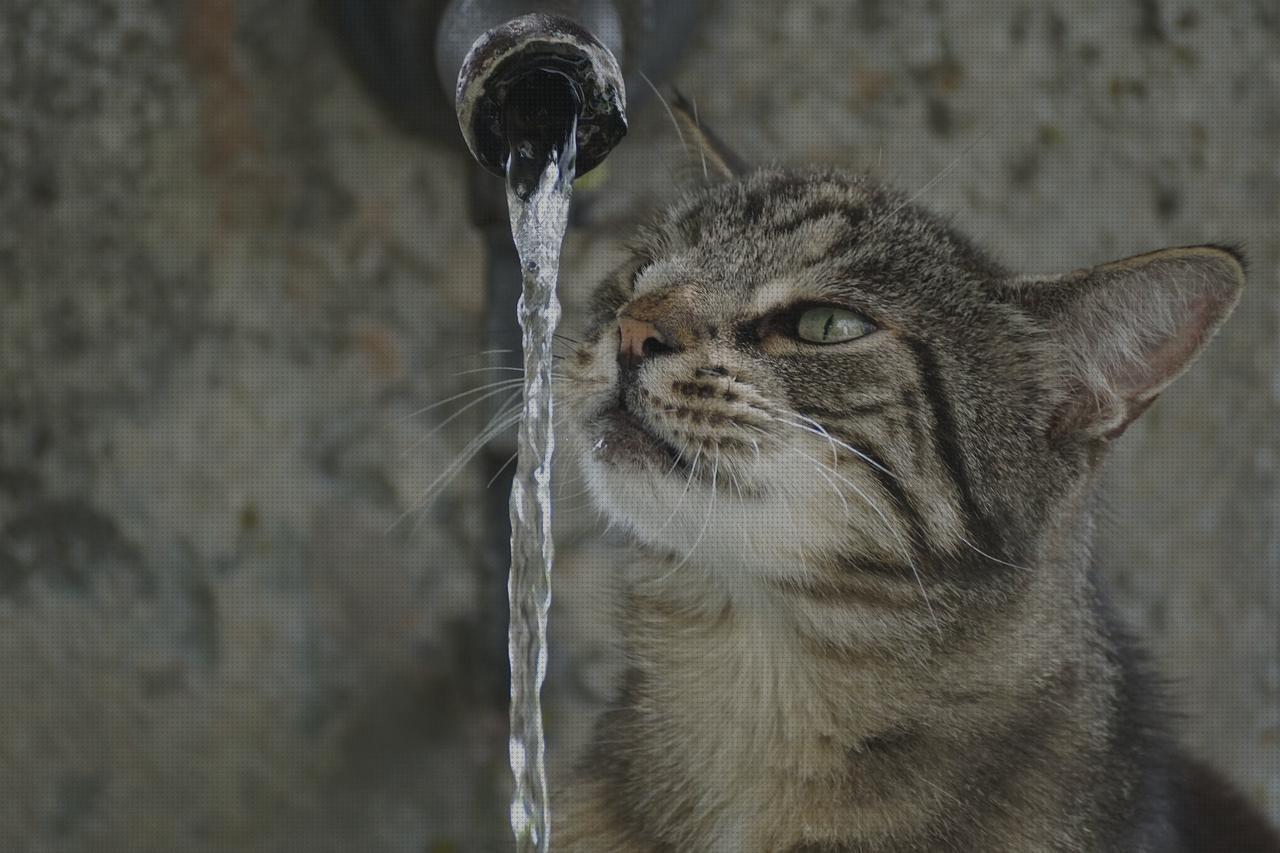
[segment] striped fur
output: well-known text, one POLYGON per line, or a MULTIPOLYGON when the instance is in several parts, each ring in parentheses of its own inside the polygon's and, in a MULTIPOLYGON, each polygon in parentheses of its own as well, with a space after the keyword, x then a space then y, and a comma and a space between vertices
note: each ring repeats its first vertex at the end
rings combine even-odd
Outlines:
POLYGON ((632 533, 637 555, 618 579, 629 671, 617 705, 601 719, 592 750, 556 804, 555 846, 569 853, 607 851, 1179 851, 1168 805, 1179 797, 1177 761, 1163 728, 1163 702, 1124 633, 1113 624, 1089 567, 1095 481, 1103 448, 1199 351, 1236 302, 1243 277, 1235 255, 1213 247, 1180 250, 1055 279, 1017 279, 936 218, 869 180, 835 174, 764 171, 691 194, 642 231, 631 260, 599 288, 591 330, 572 364, 566 404, 592 495, 612 520, 632 533), (861 312, 879 331, 833 347, 807 344, 788 332, 796 305, 833 304, 861 312), (619 312, 661 330, 661 351, 629 371, 617 366, 619 312), (1128 313, 1108 320, 1109 299, 1128 313))

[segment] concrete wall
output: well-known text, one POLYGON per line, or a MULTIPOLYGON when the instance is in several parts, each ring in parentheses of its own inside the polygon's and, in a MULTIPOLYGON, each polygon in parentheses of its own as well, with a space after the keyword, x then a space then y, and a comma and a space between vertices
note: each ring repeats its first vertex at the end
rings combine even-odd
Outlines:
MULTIPOLYGON (((425 511, 418 499, 483 423, 480 406, 433 433, 453 407, 417 411, 480 382, 482 245, 465 223, 466 159, 452 149, 402 136, 368 101, 302 0, 9 0, 0 14, 0 848, 13 851, 429 851, 494 849, 505 837, 503 711, 487 702, 474 639, 485 531, 481 514, 486 476, 472 465, 425 511)), ((864 168, 915 191, 1018 269, 1055 272, 1168 245, 1213 241, 1242 244, 1252 260, 1248 296, 1212 350, 1121 442, 1112 459, 1103 553, 1125 615, 1141 632, 1187 709, 1186 742, 1221 765, 1280 821, 1280 386, 1280 11, 1270 2, 814 3, 723 3, 677 78, 703 115, 750 159, 864 168)), ((556 768, 574 753, 613 673, 601 581, 617 557, 600 540, 569 473, 564 491, 549 719, 556 768)), ((651 108, 611 159, 602 186, 582 195, 585 224, 567 243, 564 286, 569 322, 635 217, 674 193, 690 171, 662 111, 651 108)))

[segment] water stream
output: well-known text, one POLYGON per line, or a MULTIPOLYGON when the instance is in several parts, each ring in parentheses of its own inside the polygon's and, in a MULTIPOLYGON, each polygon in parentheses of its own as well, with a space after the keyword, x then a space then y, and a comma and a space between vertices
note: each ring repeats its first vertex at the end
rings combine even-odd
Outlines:
POLYGON ((541 118, 542 138, 516 133, 518 122, 507 121, 511 152, 507 170, 508 200, 512 233, 521 262, 523 289, 518 308, 524 351, 524 407, 519 429, 518 463, 511 494, 512 562, 508 588, 510 606, 509 657, 511 670, 510 759, 515 785, 509 816, 519 852, 548 853, 550 818, 544 755, 545 749, 540 694, 547 667, 546 627, 551 593, 552 545, 551 465, 554 449, 552 381, 554 334, 561 312, 556 290, 560 250, 567 225, 575 158, 575 108, 556 129, 557 141, 547 144, 545 115, 541 118))

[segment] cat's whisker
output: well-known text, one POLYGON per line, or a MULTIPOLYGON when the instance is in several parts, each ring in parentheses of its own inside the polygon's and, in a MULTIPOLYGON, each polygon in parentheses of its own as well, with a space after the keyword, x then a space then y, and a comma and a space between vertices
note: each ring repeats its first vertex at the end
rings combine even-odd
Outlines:
MULTIPOLYGON (((817 421, 801 414, 796 413, 801 420, 812 425, 814 430, 822 437, 826 439, 831 447, 833 456, 833 464, 838 463, 838 448, 835 439, 823 425, 817 421)), ((865 455, 849 447, 851 451, 868 461, 865 455)))
MULTIPOLYGON (((488 366, 471 369, 453 374, 454 377, 493 371, 499 371, 514 372, 524 374, 524 368, 515 366, 505 365, 490 365, 488 366)), ((553 377, 563 379, 570 378, 563 374, 552 373, 553 377)), ((555 358, 562 358, 559 355, 555 358)))
MULTIPOLYGON (((710 179, 707 165, 705 148, 699 145, 699 152, 704 180, 709 181, 710 179)), ((693 110, 694 123, 696 128, 701 128, 696 97, 691 96, 691 103, 693 110)))
POLYGON ((517 351, 507 348, 496 348, 464 353, 442 359, 437 363, 442 365, 472 359, 492 356, 509 354, 517 351))
MULTIPOLYGON (((522 387, 524 381, 522 376, 483 384, 458 393, 408 414, 396 418, 395 422, 399 424, 422 415, 447 404, 483 392, 489 392, 459 409, 433 428, 428 436, 438 431, 462 413, 507 389, 522 387)), ((560 388, 572 385, 592 387, 602 384, 600 380, 572 377, 561 374, 552 374, 552 386, 560 388)), ((523 375, 523 370, 519 368, 495 367, 481 370, 509 370, 519 372, 523 375)), ((405 452, 410 452, 418 447, 419 443, 405 452)))
POLYGON ((411 419, 419 417, 424 414, 456 400, 484 391, 501 387, 512 387, 521 383, 522 379, 504 379, 474 387, 458 393, 408 414, 403 415, 393 419, 397 426, 411 419))
MULTIPOLYGON (((651 483, 652 490, 657 494, 659 483, 668 479, 680 464, 684 454, 688 448, 687 440, 676 453, 676 457, 669 468, 665 472, 660 480, 651 483)), ((665 529, 665 525, 660 529, 665 529)))
POLYGON ((819 463, 801 452, 792 445, 788 445, 788 449, 793 451, 807 460, 813 462, 815 468, 819 474, 842 502, 846 516, 852 518, 852 510, 845 495, 839 488, 836 482, 827 471, 825 466, 819 463))
POLYGON ((730 478, 730 484, 737 493, 739 500, 744 500, 745 496, 741 485, 737 477, 732 468, 731 468, 727 470, 730 478))
MULTIPOLYGON (((518 424, 523 415, 523 407, 517 400, 522 394, 522 387, 504 401, 497 412, 480 432, 465 446, 461 452, 428 487, 417 505, 409 508, 387 528, 388 534, 413 512, 424 510, 448 485, 457 474, 494 438, 502 432, 518 424)), ((464 408, 468 408, 510 387, 522 386, 523 380, 518 379, 489 384, 481 388, 497 388, 464 408)), ((518 457, 518 451, 507 458, 487 482, 485 488, 491 488, 506 470, 518 457)), ((429 437, 430 433, 401 454, 402 457, 418 447, 429 437)), ((554 423, 553 427, 560 430, 567 422, 568 418, 560 418, 554 423)), ((461 410, 433 429, 432 433, 436 432, 459 414, 461 410)), ((472 389, 472 393, 480 389, 472 389)))
POLYGON ((988 553, 979 548, 963 536, 958 536, 959 540, 965 545, 980 555, 997 563, 1008 567, 1030 572, 1035 570, 1030 567, 1016 564, 1003 560, 988 553))
POLYGON ((491 398, 508 390, 514 385, 521 386, 505 400, 500 408, 504 408, 523 394, 523 380, 513 380, 495 384, 499 387, 494 388, 456 411, 439 423, 408 448, 401 453, 400 458, 402 459, 418 449, 433 436, 437 434, 451 422, 469 410, 491 398))
POLYGON ((464 448, 458 459, 451 463, 460 467, 470 461, 483 446, 507 429, 517 424, 523 415, 522 406, 516 402, 518 395, 513 394, 505 400, 499 410, 489 421, 485 426, 464 448), (470 450, 475 445, 474 451, 470 450))
MULTIPOLYGON (((608 384, 606 380, 596 377, 571 376, 567 374, 553 373, 550 377, 556 404, 573 407, 574 402, 571 398, 563 401, 559 398, 567 391, 574 389, 580 390, 597 388, 608 384)), ((520 377, 501 381, 517 384, 523 384, 523 370, 519 368, 496 368, 520 372, 520 377)))
POLYGON ((721 455, 719 448, 715 447, 715 456, 713 462, 712 480, 707 512, 699 536, 682 563, 687 561, 701 543, 708 528, 718 494, 717 485, 718 472, 721 455))
POLYGON ((688 446, 688 442, 684 442, 680 450, 677 451, 676 457, 671 466, 665 473, 664 478, 669 477, 680 463, 684 453, 688 446))
POLYGON ((765 414, 766 417, 771 417, 777 421, 825 439, 834 447, 837 446, 846 450, 853 454, 863 461, 885 474, 896 479, 898 476, 864 452, 841 440, 834 437, 818 422, 797 413, 797 416, 812 424, 814 428, 782 418, 765 414))
MULTIPOLYGON (((523 406, 519 399, 522 395, 522 388, 506 398, 495 413, 481 430, 464 448, 461 454, 450 465, 454 468, 452 476, 468 463, 482 448, 505 430, 517 425, 523 416, 523 406)), ((502 470, 518 457, 518 452, 510 457, 487 484, 486 489, 496 481, 502 470)), ((553 425, 557 427, 563 424, 562 419, 553 425)), ((447 486, 447 481, 441 487, 447 486)))
MULTIPOLYGON (((574 493, 566 495, 561 495, 557 496, 557 501, 560 502, 572 500, 579 498, 592 492, 589 486, 574 493)), ((564 507, 560 507, 559 511, 564 513, 568 509, 564 507)))
POLYGON ((485 488, 490 489, 502 474, 518 457, 520 451, 517 451, 512 453, 489 480, 486 484, 485 488))
POLYGON ((689 149, 688 144, 668 100, 661 92, 647 75, 642 71, 638 71, 639 75, 654 93, 662 104, 676 131, 679 140, 682 147, 687 153, 689 149))
MULTIPOLYGON (((432 429, 427 437, 438 431, 462 413, 507 389, 523 386, 523 368, 493 366, 464 372, 455 375, 494 370, 506 370, 520 373, 521 377, 504 379, 474 387, 458 393, 408 414, 396 418, 395 422, 399 424, 452 402, 483 392, 489 392, 458 410, 432 429)), ((591 387, 601 384, 601 380, 575 377, 552 373, 553 388, 574 385, 591 387)), ((420 442, 404 452, 411 452, 420 446, 420 442)))
POLYGON ((490 440, 504 430, 517 423, 523 412, 517 409, 496 416, 484 430, 470 441, 463 450, 427 488, 419 502, 404 511, 384 532, 387 536, 408 517, 414 513, 421 513, 425 516, 425 510, 443 490, 458 472, 477 455, 490 440))
POLYGON ((977 138, 972 141, 946 166, 936 175, 922 186, 918 191, 892 209, 889 215, 881 220, 881 222, 888 222, 893 220, 894 216, 904 208, 918 200, 957 166, 981 143, 989 136, 990 132, 989 128, 980 132, 977 138))

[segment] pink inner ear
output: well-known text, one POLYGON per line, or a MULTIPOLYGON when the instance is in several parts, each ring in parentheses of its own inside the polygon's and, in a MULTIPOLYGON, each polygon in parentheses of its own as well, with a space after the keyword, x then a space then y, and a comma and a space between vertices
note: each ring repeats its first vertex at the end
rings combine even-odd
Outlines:
POLYGON ((1156 341, 1154 346, 1145 352, 1143 361, 1137 364, 1113 365, 1114 372, 1107 371, 1115 391, 1131 405, 1141 404, 1139 409, 1131 414, 1127 421, 1137 417, 1172 379, 1185 369, 1205 340, 1207 332, 1219 318, 1215 309, 1220 308, 1220 302, 1207 294, 1187 300, 1183 324, 1170 335, 1156 341))

